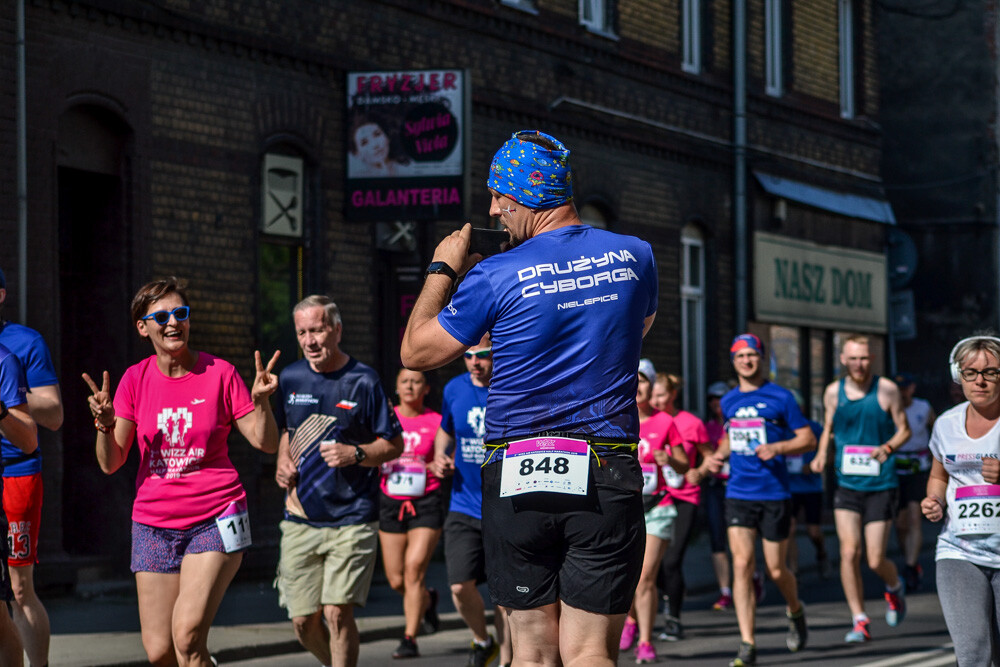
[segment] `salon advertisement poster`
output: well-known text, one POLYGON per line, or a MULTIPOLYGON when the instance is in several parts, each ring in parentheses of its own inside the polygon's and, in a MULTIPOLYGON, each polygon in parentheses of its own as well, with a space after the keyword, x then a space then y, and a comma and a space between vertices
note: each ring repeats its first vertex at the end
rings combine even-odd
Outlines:
POLYGON ((465 176, 467 91, 465 71, 461 70, 402 70, 394 71, 353 72, 347 75, 345 219, 352 221, 460 220, 466 217, 467 191, 465 176))

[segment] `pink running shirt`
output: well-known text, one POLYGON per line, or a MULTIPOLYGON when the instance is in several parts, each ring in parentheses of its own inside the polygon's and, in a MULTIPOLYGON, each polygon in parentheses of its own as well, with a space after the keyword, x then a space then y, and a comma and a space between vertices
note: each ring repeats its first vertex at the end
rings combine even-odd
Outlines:
POLYGON ((228 457, 227 439, 234 421, 253 411, 252 397, 231 363, 200 351, 192 371, 179 378, 168 378, 158 369, 155 354, 126 370, 114 398, 115 415, 135 423, 140 459, 132 517, 134 521, 158 528, 184 529, 221 514, 230 503, 246 497, 235 468, 228 457))
MULTIPOLYGON (((650 417, 640 423, 640 439, 638 445, 638 455, 640 464, 656 463, 652 452, 656 450, 664 450, 668 442, 674 446, 684 443, 674 423, 673 419, 667 412, 655 411, 650 417)), ((657 472, 657 493, 663 490, 666 485, 662 469, 658 465, 657 472)), ((671 497, 668 492, 659 504, 668 505, 672 503, 671 497)))
MULTIPOLYGON (((380 483, 381 491, 391 498, 398 500, 405 500, 412 499, 402 496, 389 495, 386 491, 387 485, 387 475, 391 473, 394 464, 410 464, 419 462, 425 464, 434 460, 434 439, 442 419, 442 415, 426 408, 422 414, 416 417, 406 417, 401 414, 397 405, 394 409, 403 429, 404 451, 402 455, 396 459, 383 464, 382 469, 383 473, 380 483)), ((440 487, 440 480, 427 470, 424 497, 440 487)))
MULTIPOLYGON (((709 437, 705 424, 696 416, 689 412, 681 410, 672 418, 684 442, 684 448, 692 467, 696 466, 699 454, 697 443, 708 443, 709 437)), ((674 499, 688 502, 697 505, 700 501, 700 486, 691 484, 685 477, 682 485, 678 488, 670 488, 669 493, 674 499)))

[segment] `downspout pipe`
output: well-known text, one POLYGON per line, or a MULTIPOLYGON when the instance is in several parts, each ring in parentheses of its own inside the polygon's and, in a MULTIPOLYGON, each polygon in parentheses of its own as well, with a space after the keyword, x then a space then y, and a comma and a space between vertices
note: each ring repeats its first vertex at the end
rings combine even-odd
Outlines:
POLYGON ((26 112, 26 67, 25 44, 25 0, 18 0, 16 14, 16 88, 16 161, 18 236, 18 270, 17 274, 18 304, 18 321, 23 323, 27 321, 27 288, 28 282, 27 259, 27 185, 26 112))
POLYGON ((734 0, 733 5, 733 215, 734 241, 734 326, 737 334, 746 331, 748 316, 748 242, 747 219, 747 171, 746 167, 747 139, 746 105, 747 101, 746 78, 746 0, 734 0))

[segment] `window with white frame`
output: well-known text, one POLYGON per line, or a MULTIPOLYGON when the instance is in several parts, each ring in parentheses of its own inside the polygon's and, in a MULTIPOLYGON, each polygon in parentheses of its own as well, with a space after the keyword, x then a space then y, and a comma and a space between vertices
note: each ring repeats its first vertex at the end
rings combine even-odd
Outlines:
POLYGON ((705 269, 705 246, 703 234, 696 224, 688 224, 683 229, 681 235, 681 285, 680 289, 681 311, 682 373, 685 383, 685 390, 682 396, 682 404, 686 410, 701 415, 705 413, 705 340, 706 334, 705 314, 706 310, 705 269))
POLYGON ((681 7, 682 39, 682 69, 687 72, 697 74, 701 73, 701 0, 682 0, 681 7))
POLYGON ((769 96, 780 97, 783 93, 783 52, 782 45, 783 39, 782 0, 765 0, 765 91, 769 96))
POLYGON ((581 25, 585 26, 589 31, 608 36, 614 35, 614 0, 579 0, 579 18, 581 25))
POLYGON ((855 114, 855 101, 854 97, 855 87, 854 38, 854 9, 853 0, 839 0, 838 4, 839 38, 839 51, 840 97, 841 117, 846 118, 853 118, 855 114))

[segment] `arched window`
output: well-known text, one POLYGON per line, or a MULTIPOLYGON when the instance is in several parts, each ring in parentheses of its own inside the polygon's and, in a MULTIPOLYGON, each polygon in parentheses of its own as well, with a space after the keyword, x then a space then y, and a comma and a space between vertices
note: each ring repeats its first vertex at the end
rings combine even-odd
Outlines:
POLYGON ((682 375, 685 381, 685 390, 682 395, 683 408, 698 415, 704 414, 705 406, 705 268, 704 234, 696 224, 688 223, 681 231, 681 268, 680 285, 682 360, 682 375))
POLYGON ((307 162, 295 148, 286 144, 270 146, 262 156, 260 185, 261 197, 258 242, 258 327, 261 347, 268 355, 276 349, 282 350, 282 358, 289 361, 297 358, 298 347, 293 328, 290 324, 291 310, 305 295, 306 284, 305 257, 304 249, 309 230, 307 162))

